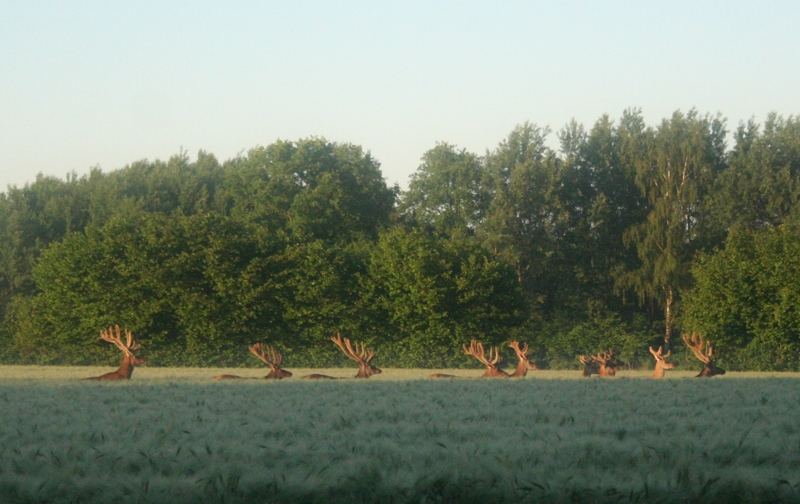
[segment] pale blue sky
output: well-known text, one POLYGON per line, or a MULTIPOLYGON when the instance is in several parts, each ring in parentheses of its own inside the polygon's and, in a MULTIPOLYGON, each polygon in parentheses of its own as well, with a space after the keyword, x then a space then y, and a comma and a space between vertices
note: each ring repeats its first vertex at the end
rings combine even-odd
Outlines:
POLYGON ((751 117, 761 121, 770 110, 789 115, 800 113, 800 2, 678 1, 553 1, 549 2, 341 1, 219 2, 195 1, 0 1, 0 190, 34 180, 37 172, 64 177, 67 172, 87 173, 93 165, 109 171, 139 159, 165 159, 183 148, 193 156, 199 148, 214 153, 222 161, 255 146, 313 135, 363 145, 381 162, 387 182, 405 185, 423 152, 444 140, 480 153, 495 146, 517 124, 527 120, 557 130, 573 117, 589 127, 603 112, 617 118, 626 107, 640 107, 652 124, 679 108, 724 114, 731 127, 751 117))

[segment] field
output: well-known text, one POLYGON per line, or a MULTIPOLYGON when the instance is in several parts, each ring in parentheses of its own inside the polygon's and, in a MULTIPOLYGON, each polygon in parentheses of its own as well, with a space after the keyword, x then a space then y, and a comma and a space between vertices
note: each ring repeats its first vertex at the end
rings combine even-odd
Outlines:
MULTIPOLYGON (((127 383, 77 382, 77 378, 105 372, 109 368, 0 367, 0 502, 185 502, 648 502, 800 502, 800 374, 734 373, 708 380, 690 379, 687 370, 660 381, 648 379, 648 372, 622 372, 616 379, 580 379, 578 371, 534 372, 523 380, 427 380, 428 370, 391 370, 367 381, 306 382, 301 380, 213 382, 209 376, 231 370, 140 368, 127 383)), ((449 371, 470 378, 481 374, 477 369, 449 371)), ((243 369, 239 375, 264 376, 264 370, 243 369)), ((322 371, 340 376, 352 376, 352 369, 322 371)), ((297 376, 313 371, 293 369, 297 376)))

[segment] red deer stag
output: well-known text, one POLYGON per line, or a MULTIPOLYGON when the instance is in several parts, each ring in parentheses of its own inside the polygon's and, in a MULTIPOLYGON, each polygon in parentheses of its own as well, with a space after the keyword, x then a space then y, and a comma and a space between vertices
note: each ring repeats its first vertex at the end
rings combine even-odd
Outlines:
POLYGON ((584 377, 589 377, 593 374, 598 374, 599 370, 599 367, 596 361, 589 355, 582 354, 578 356, 579 363, 580 361, 583 366, 583 370, 582 373, 584 377))
POLYGON ((135 366, 146 364, 144 360, 137 357, 134 352, 140 348, 140 344, 135 338, 130 330, 125 329, 126 343, 121 342, 122 331, 119 325, 114 325, 100 332, 100 338, 116 346, 123 354, 119 367, 116 371, 111 372, 95 377, 86 378, 86 380, 110 381, 123 380, 127 380, 131 378, 135 366))
POLYGON ((463 349, 465 354, 475 358, 487 368, 482 377, 501 378, 506 378, 510 375, 497 367, 502 358, 498 347, 491 347, 489 353, 489 358, 486 357, 482 343, 473 338, 468 346, 464 344, 463 349))
POLYGON ((673 362, 668 362, 667 359, 671 356, 671 351, 669 351, 665 354, 663 354, 663 348, 659 347, 657 352, 650 345, 649 350, 656 362, 653 377, 658 379, 664 377, 666 370, 673 369, 677 364, 673 362))
POLYGON ((588 377, 593 374, 597 374, 602 377, 615 376, 617 367, 619 366, 619 362, 617 361, 613 349, 608 351, 598 353, 592 356, 586 355, 579 355, 578 360, 584 365, 583 372, 583 376, 588 377))
POLYGON ((521 378, 527 375, 528 370, 535 370, 537 369, 536 365, 529 360, 527 356, 528 351, 528 347, 527 343, 523 343, 522 346, 516 340, 512 340, 508 346, 514 350, 518 359, 518 363, 516 369, 510 376, 513 378, 521 378))
MULTIPOLYGON (((355 378, 368 378, 373 375, 382 373, 381 369, 371 365, 371 362, 374 357, 374 351, 368 349, 365 345, 357 343, 351 344, 349 338, 344 338, 337 332, 330 340, 349 358, 358 364, 358 371, 355 378)), ((327 378, 331 378, 324 375, 310 375, 304 378, 327 378)))
POLYGON ((682 338, 685 344, 692 352, 696 358, 704 364, 704 367, 696 377, 712 377, 716 375, 724 375, 726 371, 716 366, 713 361, 713 347, 711 341, 707 341, 698 333, 694 332, 688 335, 682 333, 682 338))
MULTIPOLYGON (((251 354, 266 364, 270 368, 270 372, 263 379, 281 379, 291 377, 292 373, 279 367, 283 361, 283 355, 273 347, 269 345, 258 342, 249 346, 249 350, 251 354)), ((214 380, 239 379, 244 378, 238 375, 224 374, 212 377, 214 380)))

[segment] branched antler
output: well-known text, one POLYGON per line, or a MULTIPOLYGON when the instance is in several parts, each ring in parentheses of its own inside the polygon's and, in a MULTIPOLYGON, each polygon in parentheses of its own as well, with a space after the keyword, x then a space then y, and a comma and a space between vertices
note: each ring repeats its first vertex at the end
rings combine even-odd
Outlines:
POLYGON ((713 360, 714 356, 714 350, 711 342, 706 340, 702 335, 696 332, 692 332, 687 335, 686 333, 682 334, 682 338, 685 344, 692 352, 697 359, 705 365, 697 377, 711 377, 717 375, 721 375, 725 374, 725 370, 716 366, 713 360))
POLYGON ((660 346, 656 352, 651 345, 649 347, 649 351, 656 361, 653 378, 664 378, 666 370, 675 368, 676 364, 668 361, 668 360, 671 355, 671 350, 664 354, 663 351, 663 347, 660 346))
POLYGON ((100 339, 113 344, 122 351, 125 356, 132 356, 136 350, 140 349, 140 344, 136 340, 130 330, 125 329, 126 342, 124 344, 121 339, 122 331, 118 324, 110 327, 100 332, 100 339))
POLYGON ((587 377, 593 374, 597 374, 601 376, 615 376, 616 372, 616 367, 620 364, 617 360, 613 350, 606 350, 608 351, 598 353, 594 355, 579 355, 578 359, 584 366, 583 375, 587 377))
POLYGON ((263 362, 271 369, 270 373, 264 378, 271 379, 279 379, 291 377, 292 373, 286 370, 281 369, 281 365, 283 361, 283 355, 272 346, 259 342, 250 345, 249 349, 250 353, 263 362))
POLYGON ((349 358, 357 363, 359 367, 356 378, 368 378, 374 374, 380 374, 382 370, 370 364, 375 355, 374 351, 366 347, 366 345, 357 343, 352 344, 349 338, 342 338, 341 334, 338 332, 329 339, 349 358))
POLYGON ((535 364, 534 364, 527 358, 528 348, 527 342, 520 345, 519 341, 513 340, 507 345, 514 350, 518 359, 518 363, 516 369, 511 375, 511 377, 525 377, 528 370, 533 370, 537 369, 535 364))
POLYGON ((501 355, 498 347, 490 347, 488 359, 487 357, 482 343, 475 339, 472 339, 469 346, 465 345, 463 347, 464 354, 474 358, 486 366, 487 368, 483 376, 486 377, 508 377, 509 375, 504 371, 497 368, 498 363, 501 361, 501 355))
POLYGON ((146 362, 136 356, 135 352, 140 349, 140 345, 130 330, 125 329, 125 342, 122 341, 122 330, 118 324, 105 329, 100 332, 100 339, 110 343, 117 347, 123 354, 119 367, 116 371, 87 379, 94 380, 121 380, 130 379, 135 366, 142 365, 146 362))
POLYGON ((682 338, 685 344, 692 352, 696 358, 705 364, 711 362, 713 355, 713 347, 710 342, 706 341, 703 336, 696 332, 692 332, 687 335, 686 333, 682 334, 682 338))

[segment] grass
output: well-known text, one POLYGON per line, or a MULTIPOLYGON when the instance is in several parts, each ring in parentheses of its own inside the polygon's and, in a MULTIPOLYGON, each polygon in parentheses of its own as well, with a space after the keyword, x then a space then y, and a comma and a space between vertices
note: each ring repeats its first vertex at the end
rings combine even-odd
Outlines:
MULTIPOLYGON (((231 370, 207 369, 142 368, 126 383, 79 382, 75 379, 108 371, 104 368, 0 366, 0 502, 202 502, 800 502, 800 381, 797 374, 731 374, 709 380, 686 379, 694 373, 671 374, 663 381, 646 379, 648 372, 624 372, 614 379, 580 379, 577 371, 533 372, 526 380, 426 380, 431 370, 386 370, 374 379, 310 382, 300 380, 212 382, 210 376, 231 370)), ((446 371, 471 378, 481 374, 478 369, 446 371)), ((313 371, 352 377, 353 369, 313 371)), ((264 376, 263 370, 247 369, 236 371, 244 376, 264 376)), ((292 370, 298 376, 312 370, 292 370)))

